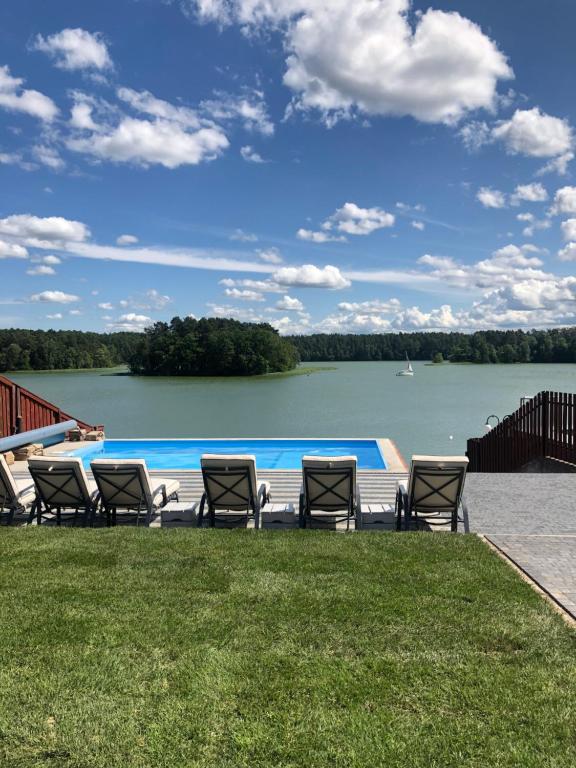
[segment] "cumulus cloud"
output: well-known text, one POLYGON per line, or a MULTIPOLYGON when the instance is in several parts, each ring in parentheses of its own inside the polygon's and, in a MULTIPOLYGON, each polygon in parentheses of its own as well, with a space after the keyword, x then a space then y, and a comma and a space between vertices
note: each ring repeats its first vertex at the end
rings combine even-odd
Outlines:
POLYGON ((471 110, 495 107, 497 82, 514 76, 505 57, 477 25, 456 12, 449 13, 430 9, 413 20, 409 17, 410 0, 333 0, 329 3, 318 0, 196 0, 191 3, 202 20, 216 21, 221 25, 237 23, 249 31, 268 25, 283 30, 288 53, 284 83, 295 92, 293 109, 317 109, 330 120, 349 115, 356 109, 368 114, 409 115, 426 122, 453 123, 471 110))
POLYGON ((137 237, 133 235, 127 234, 123 234, 118 237, 116 241, 119 246, 132 245, 137 244, 139 241, 137 237))
POLYGON ((237 300, 246 301, 261 302, 265 300, 263 294, 249 289, 230 288, 226 288, 224 292, 227 297, 237 300))
POLYGON ((47 37, 38 34, 32 46, 33 49, 46 53, 54 60, 57 67, 68 70, 76 70, 89 69, 104 70, 112 68, 112 64, 106 43, 100 33, 92 33, 80 28, 68 28, 47 37))
POLYGON ((0 66, 0 106, 10 111, 25 113, 50 123, 58 115, 58 109, 54 102, 47 96, 35 90, 21 88, 24 82, 23 78, 16 78, 11 75, 8 66, 0 66))
POLYGON ((337 290, 351 286, 351 281, 343 276, 337 267, 330 265, 320 268, 314 265, 308 264, 297 267, 283 267, 273 274, 273 280, 280 285, 306 287, 324 288, 337 290))
POLYGON ((69 294, 59 290, 47 290, 30 296, 30 300, 33 302, 52 303, 58 303, 65 304, 74 303, 80 301, 80 297, 73 294, 69 294))
POLYGON ((20 240, 26 245, 34 247, 49 248, 59 244, 68 243, 79 243, 85 241, 90 236, 90 231, 86 225, 78 221, 66 219, 62 217, 47 217, 43 218, 28 214, 19 214, 0 219, 0 233, 20 240))
POLYGON ((541 158, 548 158, 561 156, 570 151, 573 143, 573 136, 572 129, 568 121, 548 115, 536 107, 529 110, 517 110, 510 120, 500 122, 492 131, 492 139, 503 142, 508 153, 541 158))
POLYGON ((567 174, 568 170, 568 166, 574 158, 574 153, 570 151, 552 159, 538 170, 536 175, 541 176, 550 173, 556 173, 562 176, 567 174))
POLYGON ((531 183, 530 184, 518 185, 511 197, 511 202, 513 205, 518 204, 522 201, 529 202, 543 202, 548 199, 548 195, 547 191, 541 183, 531 183))
POLYGON ((20 245, 0 240, 0 260, 9 258, 28 259, 28 253, 27 249, 20 245))
POLYGON ((565 241, 576 241, 576 218, 570 218, 561 223, 561 227, 562 233, 565 241))
POLYGON ((315 243, 338 242, 346 241, 345 235, 366 236, 379 229, 391 227, 395 224, 395 216, 378 207, 368 208, 363 208, 354 203, 346 202, 342 207, 338 209, 327 219, 321 225, 321 230, 317 231, 300 228, 297 232, 297 238, 315 243))
POLYGON ((276 302, 275 307, 280 310, 287 311, 294 311, 301 312, 304 310, 304 306, 302 302, 298 299, 294 297, 290 297, 289 295, 284 295, 283 298, 276 302))
POLYGON ((98 308, 104 310, 109 311, 113 309, 113 304, 109 302, 102 302, 97 304, 98 308))
POLYGON ((341 235, 335 235, 325 231, 316 231, 300 228, 296 234, 297 238, 303 240, 319 244, 330 242, 346 242, 346 238, 341 235))
POLYGON ((487 187, 481 187, 476 196, 478 201, 486 208, 499 209, 506 207, 506 197, 504 193, 498 190, 487 187))
POLYGON ((565 247, 558 252, 558 256, 561 261, 576 261, 576 242, 569 242, 565 247))
POLYGON ((55 147, 43 144, 33 146, 32 153, 36 161, 47 167, 57 171, 63 169, 66 164, 55 147))
POLYGON ((33 276, 52 276, 56 274, 56 272, 53 267, 48 265, 40 264, 38 266, 32 267, 26 271, 27 274, 33 276))
POLYGON ((242 157, 245 161, 258 164, 262 164, 267 162, 252 146, 247 145, 240 148, 240 153, 242 157))
POLYGON ((175 106, 145 91, 139 92, 124 87, 117 90, 117 97, 138 113, 146 115, 146 118, 129 116, 102 104, 96 103, 83 94, 75 93, 76 107, 81 106, 81 112, 72 110, 73 135, 67 138, 66 145, 70 150, 113 162, 128 163, 145 167, 157 164, 172 169, 188 164, 195 165, 201 162, 216 159, 230 144, 222 127, 210 120, 203 118, 193 109, 182 106, 175 106), (98 122, 93 116, 95 108, 100 110, 100 116, 98 122))
POLYGON ((266 263, 273 264, 279 264, 283 262, 283 258, 279 250, 274 247, 269 247, 271 248, 255 250, 259 259, 266 263))
POLYGON ((411 226, 416 229, 422 232, 425 228, 425 223, 421 221, 417 220, 415 220, 411 222, 411 226))
POLYGON ((572 186, 564 186, 556 191, 553 204, 551 211, 554 214, 576 214, 576 187, 572 186))
POLYGON ((46 317, 48 319, 55 320, 59 320, 63 319, 63 314, 61 313, 53 313, 51 314, 47 314, 46 317))
POLYGON ((269 117, 263 93, 257 90, 244 89, 238 96, 224 92, 218 91, 212 99, 201 101, 199 110, 208 117, 218 122, 239 121, 246 131, 257 132, 265 136, 271 136, 274 132, 274 125, 269 117))
POLYGON ((119 316, 114 322, 107 324, 108 330, 120 331, 143 332, 147 327, 153 323, 153 319, 145 315, 133 313, 127 313, 119 316))
POLYGON ((282 293, 284 289, 272 280, 235 279, 231 278, 224 278, 219 281, 219 284, 229 288, 239 287, 246 288, 257 291, 261 293, 282 293))

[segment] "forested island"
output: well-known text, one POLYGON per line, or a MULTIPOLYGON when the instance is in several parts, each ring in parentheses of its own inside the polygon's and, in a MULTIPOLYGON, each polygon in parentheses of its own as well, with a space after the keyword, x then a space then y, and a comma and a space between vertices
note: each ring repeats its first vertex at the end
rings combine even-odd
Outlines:
POLYGON ((298 362, 377 361, 401 361, 408 354, 411 360, 446 360, 457 363, 576 363, 576 328, 523 331, 480 331, 472 334, 423 332, 376 334, 314 334, 306 336, 281 337, 270 325, 246 323, 228 319, 204 318, 199 320, 174 318, 170 323, 157 323, 142 334, 125 332, 102 334, 92 332, 14 329, 0 329, 0 371, 104 368, 127 364, 134 373, 164 375, 252 375, 292 369, 298 362))
POLYGON ((128 361, 131 371, 136 374, 181 376, 247 376, 289 371, 299 363, 298 353, 294 345, 267 323, 244 323, 230 319, 209 318, 197 319, 176 317, 169 323, 158 322, 145 331, 128 361))

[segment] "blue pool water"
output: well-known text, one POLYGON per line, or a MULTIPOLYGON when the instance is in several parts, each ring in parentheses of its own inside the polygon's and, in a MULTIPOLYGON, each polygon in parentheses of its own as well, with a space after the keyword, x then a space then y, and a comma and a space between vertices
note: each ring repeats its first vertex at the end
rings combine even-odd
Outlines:
POLYGON ((222 440, 201 439, 197 440, 109 440, 84 446, 76 450, 70 451, 65 455, 82 457, 84 465, 88 469, 91 460, 98 458, 114 458, 118 459, 145 458, 148 468, 154 470, 191 470, 200 468, 200 456, 205 453, 238 454, 251 454, 256 456, 257 467, 261 469, 300 469, 302 455, 323 456, 352 455, 357 456, 359 469, 385 469, 386 465, 376 439, 348 439, 246 439, 222 440))

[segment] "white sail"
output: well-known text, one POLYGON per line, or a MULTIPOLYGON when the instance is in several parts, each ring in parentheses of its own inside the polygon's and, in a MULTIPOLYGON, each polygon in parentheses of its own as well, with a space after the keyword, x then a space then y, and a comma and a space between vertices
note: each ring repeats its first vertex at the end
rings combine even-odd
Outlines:
POLYGON ((399 376, 413 376, 414 372, 412 367, 407 352, 406 355, 406 359, 407 363, 405 368, 397 373, 396 375, 399 376))

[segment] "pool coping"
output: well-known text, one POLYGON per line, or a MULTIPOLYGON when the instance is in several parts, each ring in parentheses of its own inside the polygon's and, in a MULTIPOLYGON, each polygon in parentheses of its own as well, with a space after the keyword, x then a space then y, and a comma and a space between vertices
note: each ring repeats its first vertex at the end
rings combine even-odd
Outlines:
MULTIPOLYGON (((349 438, 305 437, 288 438, 280 437, 273 437, 261 438, 257 437, 195 438, 191 437, 185 438, 166 438, 141 437, 137 438, 108 438, 112 440, 120 440, 124 442, 154 441, 161 442, 173 442, 195 440, 209 440, 226 442, 232 440, 284 440, 288 441, 313 440, 346 440, 351 442, 360 441, 374 441, 386 466, 382 469, 369 469, 364 471, 390 473, 407 471, 407 466, 394 441, 388 438, 364 437, 349 438)), ((93 447, 96 443, 88 442, 76 442, 66 441, 45 449, 45 455, 58 455, 69 451, 80 450, 84 448, 93 447)), ((200 469, 185 469, 177 468, 173 470, 166 468, 162 470, 150 470, 154 472, 167 472, 171 471, 186 472, 198 472, 200 469)), ((301 472, 301 469, 273 469, 265 471, 276 472, 301 472)))

